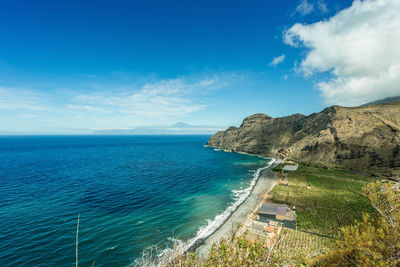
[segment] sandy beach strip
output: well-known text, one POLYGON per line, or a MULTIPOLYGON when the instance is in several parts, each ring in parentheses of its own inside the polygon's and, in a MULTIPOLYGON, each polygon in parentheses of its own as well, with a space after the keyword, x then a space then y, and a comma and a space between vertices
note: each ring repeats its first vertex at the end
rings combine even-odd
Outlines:
POLYGON ((275 179, 275 173, 271 170, 281 162, 277 160, 276 162, 272 164, 269 168, 265 169, 261 172, 260 176, 254 188, 251 193, 248 197, 232 214, 225 222, 222 226, 206 239, 205 239, 203 244, 197 248, 195 252, 198 257, 206 257, 213 243, 217 243, 222 237, 226 238, 229 237, 232 232, 232 229, 236 229, 238 224, 244 223, 251 212, 253 212, 260 203, 265 193, 269 191, 275 179))

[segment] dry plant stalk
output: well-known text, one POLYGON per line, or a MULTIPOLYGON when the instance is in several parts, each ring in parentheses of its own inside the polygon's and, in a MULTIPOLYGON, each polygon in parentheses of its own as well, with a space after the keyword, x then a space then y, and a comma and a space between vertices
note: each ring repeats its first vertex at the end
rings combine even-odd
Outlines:
POLYGON ((79 225, 80 213, 78 213, 77 225, 76 236, 76 267, 78 267, 78 239, 79 229, 79 225))

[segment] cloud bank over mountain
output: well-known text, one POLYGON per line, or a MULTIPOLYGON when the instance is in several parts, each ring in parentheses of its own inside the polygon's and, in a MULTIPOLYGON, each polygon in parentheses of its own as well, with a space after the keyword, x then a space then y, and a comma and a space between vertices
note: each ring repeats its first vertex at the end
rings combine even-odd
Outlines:
POLYGON ((306 55, 297 69, 306 76, 320 75, 316 84, 317 88, 328 104, 357 105, 382 98, 400 95, 400 0, 359 1, 355 0, 351 7, 343 10, 329 19, 308 25, 296 23, 284 33, 284 42, 294 47, 302 47, 307 49, 306 55), (330 74, 326 79, 326 73, 330 74))

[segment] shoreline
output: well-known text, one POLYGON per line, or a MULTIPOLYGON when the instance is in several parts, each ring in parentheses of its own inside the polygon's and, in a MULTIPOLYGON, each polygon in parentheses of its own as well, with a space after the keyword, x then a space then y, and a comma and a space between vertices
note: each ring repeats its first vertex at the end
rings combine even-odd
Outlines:
POLYGON ((250 156, 254 156, 259 157, 265 159, 273 159, 280 160, 273 157, 265 156, 260 155, 251 153, 239 151, 235 151, 227 149, 219 148, 215 146, 205 145, 203 145, 203 147, 212 148, 216 151, 221 151, 231 153, 235 153, 242 154, 250 156))
POLYGON ((218 242, 222 237, 227 238, 231 234, 233 229, 236 229, 236 226, 245 222, 247 218, 257 207, 260 203, 264 194, 260 197, 261 194, 269 191, 271 188, 275 180, 274 172, 271 170, 281 162, 276 159, 270 166, 261 168, 260 174, 254 186, 249 195, 226 220, 224 223, 209 236, 202 240, 199 240, 188 249, 194 251, 197 257, 206 257, 213 243, 218 242))

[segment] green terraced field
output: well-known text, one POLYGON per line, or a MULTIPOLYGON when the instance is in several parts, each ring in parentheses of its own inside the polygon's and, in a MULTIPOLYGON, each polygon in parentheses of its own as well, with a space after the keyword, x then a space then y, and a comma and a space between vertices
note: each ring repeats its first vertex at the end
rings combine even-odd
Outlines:
POLYGON ((369 182, 373 181, 373 178, 344 170, 330 169, 323 167, 301 163, 297 171, 288 173, 289 186, 276 185, 272 192, 272 201, 279 203, 285 203, 296 206, 298 229, 309 231, 331 236, 337 236, 340 227, 351 224, 356 220, 360 220, 363 212, 374 213, 373 209, 369 204, 367 199, 362 192, 362 188, 369 182))

